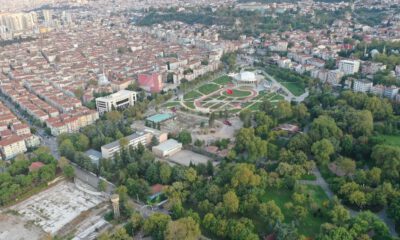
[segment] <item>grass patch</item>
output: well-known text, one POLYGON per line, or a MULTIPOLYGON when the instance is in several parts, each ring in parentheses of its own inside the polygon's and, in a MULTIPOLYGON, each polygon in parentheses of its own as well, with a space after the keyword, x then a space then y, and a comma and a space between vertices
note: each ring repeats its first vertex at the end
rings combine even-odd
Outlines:
POLYGON ((212 83, 208 83, 210 84, 206 84, 199 87, 198 90, 199 92, 205 95, 207 95, 218 90, 220 87, 219 85, 212 83))
POLYGON ((279 82, 288 89, 293 95, 298 96, 299 96, 305 93, 305 89, 301 87, 298 83, 292 82, 279 82))
POLYGON ((229 83, 232 83, 232 78, 230 77, 225 75, 225 76, 220 77, 214 80, 213 82, 221 85, 225 85, 229 83))
POLYGON ((390 135, 379 135, 371 137, 371 139, 374 143, 379 144, 385 144, 395 146, 400 146, 400 136, 390 135))
POLYGON ((177 101, 172 101, 174 102, 168 102, 162 105, 164 107, 169 108, 177 106, 181 103, 177 101))
POLYGON ((316 176, 313 174, 305 174, 299 179, 302 180, 314 181, 316 180, 316 176))
POLYGON ((261 102, 257 102, 255 103, 249 107, 248 108, 249 110, 254 111, 258 111, 259 110, 262 103, 261 102))
MULTIPOLYGON (((274 200, 277 205, 281 208, 281 210, 285 217, 284 223, 290 223, 297 220, 293 214, 292 209, 288 209, 284 207, 285 203, 292 202, 291 195, 292 197, 292 191, 285 189, 268 189, 264 195, 262 195, 260 200, 263 202, 274 200)), ((304 235, 308 237, 315 237, 319 232, 321 223, 329 221, 323 217, 316 217, 309 211, 307 215, 303 220, 298 223, 298 227, 299 233, 304 235)), ((324 201, 329 200, 322 188, 318 186, 310 185, 304 185, 306 189, 305 194, 310 196, 310 199, 313 199, 321 208, 324 201)), ((266 227, 262 224, 256 224, 256 226, 266 227)), ((265 231, 265 229, 259 229, 259 231, 265 231)))
POLYGON ((194 102, 190 101, 185 101, 184 103, 187 107, 191 109, 195 109, 195 107, 194 102))
POLYGON ((196 99, 202 96, 202 94, 197 91, 191 91, 187 93, 184 96, 184 100, 191 99, 196 99))

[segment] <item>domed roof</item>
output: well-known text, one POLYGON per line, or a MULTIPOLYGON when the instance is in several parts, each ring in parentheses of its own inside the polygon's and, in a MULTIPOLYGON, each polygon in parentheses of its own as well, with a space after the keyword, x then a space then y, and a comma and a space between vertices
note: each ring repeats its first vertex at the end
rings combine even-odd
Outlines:
POLYGON ((245 72, 241 72, 240 75, 240 80, 245 81, 256 81, 256 77, 254 73, 253 72, 243 71, 245 72))

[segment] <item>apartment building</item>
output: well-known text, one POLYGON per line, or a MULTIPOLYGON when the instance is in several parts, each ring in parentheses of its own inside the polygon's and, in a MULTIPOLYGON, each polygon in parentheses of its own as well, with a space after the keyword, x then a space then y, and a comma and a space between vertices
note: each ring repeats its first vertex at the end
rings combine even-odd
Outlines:
POLYGON ((137 93, 133 91, 123 90, 120 91, 115 93, 107 96, 103 97, 96 98, 96 103, 97 111, 101 114, 111 111, 115 109, 123 109, 134 105, 137 100, 137 93))
MULTIPOLYGON (((125 137, 128 143, 126 147, 131 147, 136 148, 139 144, 140 143, 144 146, 150 143, 151 137, 152 137, 150 133, 148 132, 137 132, 133 134, 126 137, 125 137)), ((118 140, 111 143, 105 145, 101 147, 101 151, 103 159, 104 158, 113 158, 115 154, 120 152, 121 150, 120 140, 118 140)))
POLYGON ((18 155, 27 151, 27 148, 25 143, 24 138, 23 138, 19 136, 13 135, 9 137, 0 141, 0 152, 3 158, 3 159, 8 160, 18 155))
POLYGON ((350 75, 359 72, 360 66, 360 61, 352 60, 341 60, 339 63, 339 70, 343 72, 346 75, 350 75))
POLYGON ((374 84, 370 81, 363 79, 357 79, 359 80, 354 80, 353 87, 353 91, 356 92, 361 92, 365 93, 370 91, 372 89, 373 85, 374 84))

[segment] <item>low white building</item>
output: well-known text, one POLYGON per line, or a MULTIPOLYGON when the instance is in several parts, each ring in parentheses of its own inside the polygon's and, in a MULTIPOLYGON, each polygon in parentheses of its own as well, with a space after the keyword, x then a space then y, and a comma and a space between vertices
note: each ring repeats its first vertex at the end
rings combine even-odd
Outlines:
POLYGON ((256 76, 255 73, 246 71, 244 71, 237 74, 234 77, 234 78, 236 85, 241 86, 243 85, 248 86, 255 86, 257 85, 259 81, 256 76))
POLYGON ((152 147, 152 151, 156 156, 161 157, 167 157, 171 156, 176 153, 182 150, 182 143, 180 143, 177 141, 173 139, 170 139, 156 146, 152 147))
MULTIPOLYGON (((127 141, 127 148, 131 147, 136 148, 139 144, 140 143, 144 146, 150 143, 152 135, 149 133, 141 132, 137 132, 133 134, 126 137, 125 138, 127 141)), ((102 146, 101 149, 102 157, 105 158, 113 158, 115 154, 120 152, 121 151, 121 147, 120 140, 118 140, 111 143, 102 146)))
POLYGON ((134 105, 137 100, 137 93, 133 91, 123 90, 122 90, 113 94, 103 97, 96 98, 96 105, 97 111, 101 114, 114 110, 123 109, 134 105))

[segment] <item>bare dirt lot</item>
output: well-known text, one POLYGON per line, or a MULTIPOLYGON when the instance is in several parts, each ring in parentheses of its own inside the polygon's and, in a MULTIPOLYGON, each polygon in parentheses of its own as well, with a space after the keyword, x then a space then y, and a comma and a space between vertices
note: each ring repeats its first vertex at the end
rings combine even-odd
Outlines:
POLYGON ((0 239, 9 240, 28 240, 43 239, 46 234, 43 230, 36 226, 31 222, 22 219, 18 216, 9 213, 7 214, 0 214, 0 239))
MULTIPOLYGON (((52 187, 31 197, 28 199, 9 208, 8 210, 16 213, 18 221, 30 223, 32 225, 40 227, 43 231, 53 235, 65 225, 76 217, 81 213, 96 206, 107 199, 105 196, 92 194, 93 189, 83 183, 79 183, 79 188, 73 182, 63 181, 52 187)), ((25 239, 23 234, 19 234, 20 230, 15 232, 13 228, 12 230, 16 234, 7 233, 8 238, 2 238, 0 234, 0 239, 25 239)), ((34 238, 31 237, 26 239, 39 239, 41 237, 34 238)), ((24 231, 31 230, 23 225, 26 229, 24 231)), ((4 227, 2 221, 0 229, 4 227)), ((11 224, 8 220, 5 224, 11 224)))

